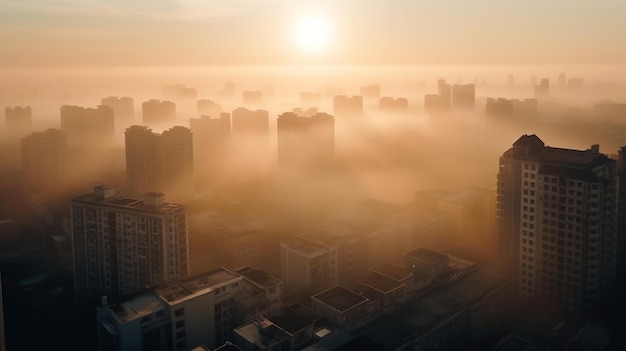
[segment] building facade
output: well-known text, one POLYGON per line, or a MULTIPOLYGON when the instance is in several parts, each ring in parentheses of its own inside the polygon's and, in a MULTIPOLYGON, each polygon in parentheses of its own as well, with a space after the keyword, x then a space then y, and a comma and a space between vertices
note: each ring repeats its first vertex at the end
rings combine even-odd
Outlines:
POLYGON ((165 202, 163 193, 147 193, 142 200, 116 196, 115 189, 107 186, 97 186, 93 192, 73 199, 71 212, 73 257, 74 261, 75 297, 78 302, 88 302, 103 296, 108 296, 112 301, 148 288, 187 276, 189 272, 187 214, 184 206, 165 202))
POLYGON ((522 135, 500 159, 498 178, 498 201, 497 210, 502 260, 519 272, 519 297, 524 298, 539 298, 561 304, 572 309, 588 307, 597 302, 615 278, 617 237, 616 186, 616 161, 600 153, 597 144, 586 150, 577 150, 548 147, 535 135, 522 135))

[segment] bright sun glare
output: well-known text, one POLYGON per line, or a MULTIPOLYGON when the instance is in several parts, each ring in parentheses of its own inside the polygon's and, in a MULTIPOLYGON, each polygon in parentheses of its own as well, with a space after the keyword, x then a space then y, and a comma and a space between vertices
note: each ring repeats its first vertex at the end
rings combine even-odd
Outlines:
POLYGON ((330 41, 331 32, 329 23, 325 19, 318 17, 308 17, 302 19, 297 22, 296 37, 297 42, 300 47, 308 51, 318 52, 326 48, 330 41))

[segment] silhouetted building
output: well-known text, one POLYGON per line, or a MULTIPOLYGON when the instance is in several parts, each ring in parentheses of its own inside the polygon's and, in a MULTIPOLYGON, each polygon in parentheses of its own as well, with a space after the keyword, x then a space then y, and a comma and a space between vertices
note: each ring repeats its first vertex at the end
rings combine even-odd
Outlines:
POLYGON ((487 98, 485 109, 485 113, 487 116, 504 117, 512 117, 514 112, 513 107, 513 103, 511 100, 502 98, 487 98))
POLYGON ((443 108, 448 109, 452 106, 452 94, 451 85, 447 83, 444 79, 439 79, 438 82, 438 94, 441 99, 441 103, 443 107, 443 108))
POLYGON ((197 110, 199 115, 204 116, 209 116, 215 118, 219 117, 224 112, 223 107, 216 102, 212 100, 207 99, 197 100, 197 110))
POLYGON ((22 150, 22 162, 24 175, 30 187, 37 190, 50 190, 55 187, 62 185, 66 182, 69 169, 69 161, 67 141, 65 133, 57 129, 49 129, 44 132, 36 132, 23 138, 21 146, 22 150))
POLYGON ((249 136, 253 135, 258 136, 263 136, 267 137, 269 134, 269 112, 265 110, 257 110, 255 111, 244 108, 236 108, 232 113, 232 127, 233 135, 240 136, 249 136))
POLYGON ((618 151, 617 182, 617 236, 617 277, 620 284, 626 284, 624 278, 626 278, 626 146, 622 146, 618 151))
POLYGON ((71 227, 74 262, 75 297, 78 302, 89 302, 106 295, 113 300, 141 291, 150 286, 154 286, 187 276, 189 272, 187 214, 184 206, 165 202, 164 194, 155 192, 145 194, 143 200, 116 196, 115 188, 107 186, 94 187, 94 192, 74 198, 71 207, 71 227))
POLYGON ((379 99, 379 109, 381 112, 395 114, 403 114, 408 112, 408 100, 405 98, 383 97, 379 99))
POLYGON ((545 78, 541 80, 539 85, 534 86, 534 97, 538 99, 542 98, 546 98, 549 97, 550 93, 550 86, 549 79, 545 78))
POLYGON ((134 197, 152 191, 168 192, 174 200, 185 202, 193 196, 193 144, 191 131, 185 127, 177 126, 165 131, 161 134, 153 133, 151 129, 143 126, 131 126, 125 133, 126 168, 129 190, 134 197))
POLYGON ((5 134, 7 139, 14 142, 18 141, 25 136, 31 133, 32 129, 32 112, 30 106, 17 106, 13 107, 5 107, 5 134))
POLYGON ((459 85, 456 84, 452 86, 452 107, 459 109, 473 109, 475 104, 475 85, 471 84, 459 85))
POLYGON ((113 109, 108 106, 101 105, 96 108, 86 108, 77 106, 63 105, 60 110, 61 116, 61 129, 66 133, 69 145, 74 146, 80 146, 101 147, 104 145, 108 145, 113 141, 115 128, 114 113, 113 109))
POLYGON ((130 97, 119 97, 109 96, 111 97, 102 98, 101 103, 102 105, 111 107, 114 112, 114 116, 117 124, 123 125, 131 123, 134 118, 134 100, 130 97))
POLYGON ((174 102, 176 105, 176 114, 185 116, 186 117, 196 116, 198 112, 197 107, 198 94, 195 88, 188 87, 182 84, 174 84, 163 87, 163 96, 166 100, 174 102))
POLYGON ((280 115, 277 120, 278 154, 278 161, 280 166, 287 167, 292 167, 303 170, 321 170, 326 169, 333 164, 335 154, 334 123, 334 117, 330 115, 322 113, 317 113, 309 117, 302 117, 292 112, 287 112, 280 115))
POLYGON ((142 103, 142 112, 143 124, 152 127, 168 127, 176 122, 176 106, 174 102, 153 99, 142 103))
POLYGON ((537 99, 531 98, 527 98, 523 100, 515 99, 511 100, 514 115, 524 117, 533 117, 537 116, 538 112, 538 103, 537 99))
POLYGON ((355 116, 363 114, 363 100, 361 96, 355 96, 349 97, 345 95, 338 95, 333 98, 333 114, 336 116, 355 116))
POLYGON ((501 245, 502 260, 519 272, 519 296, 524 299, 533 297, 543 299, 575 309, 591 306, 598 301, 615 278, 617 234, 616 203, 616 162, 599 153, 599 145, 594 145, 588 150, 577 150, 548 147, 535 135, 522 135, 500 159, 498 178, 498 208, 497 212, 501 245))

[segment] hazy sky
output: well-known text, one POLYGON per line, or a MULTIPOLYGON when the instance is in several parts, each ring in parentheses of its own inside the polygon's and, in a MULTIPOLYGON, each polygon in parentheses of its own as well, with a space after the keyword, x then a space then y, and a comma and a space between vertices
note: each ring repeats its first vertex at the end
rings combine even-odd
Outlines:
POLYGON ((498 63, 507 64, 542 63, 626 63, 626 4, 624 0, 355 0, 37 0, 0 0, 0 66, 43 65, 191 65, 335 63, 340 64, 498 63), (310 15, 322 16, 332 27, 331 44, 324 50, 312 53, 303 51, 295 44, 293 32, 299 20, 310 15))

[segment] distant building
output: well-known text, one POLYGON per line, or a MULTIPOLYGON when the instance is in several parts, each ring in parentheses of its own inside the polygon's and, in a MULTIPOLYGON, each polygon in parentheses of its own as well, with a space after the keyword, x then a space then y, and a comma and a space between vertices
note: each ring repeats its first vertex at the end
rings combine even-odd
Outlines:
POLYGON ((229 113, 221 113, 214 117, 207 115, 203 115, 199 118, 191 118, 189 121, 190 128, 193 136, 194 163, 199 170, 213 174, 223 163, 229 157, 231 138, 231 118, 229 113))
POLYGON ((164 101, 153 99, 142 103, 142 115, 143 125, 155 128, 158 127, 169 127, 176 122, 176 103, 169 101, 164 101))
POLYGON ((134 102, 133 98, 129 97, 119 97, 109 96, 111 97, 102 98, 101 105, 108 106, 112 108, 114 112, 114 116, 116 121, 116 124, 125 125, 132 123, 134 116, 134 102))
POLYGON ((60 130, 56 129, 49 129, 44 132, 36 132, 23 138, 21 145, 23 171, 27 182, 31 188, 41 190, 47 189, 48 190, 66 183, 69 169, 69 158, 66 134, 60 130))
POLYGON ((495 99, 493 98, 487 98, 485 109, 485 114, 488 116, 505 117, 509 117, 513 116, 514 112, 513 107, 513 103, 511 100, 502 98, 495 99))
POLYGON ((269 135, 269 112, 265 110, 251 110, 244 108, 236 108, 232 113, 232 132, 235 137, 240 138, 238 137, 258 136, 267 138, 269 135))
POLYGON ((216 102, 212 100, 207 99, 197 100, 197 111, 200 116, 208 116, 214 118, 221 116, 224 111, 223 107, 216 102))
POLYGON ((184 206, 165 202, 163 193, 147 193, 142 200, 117 196, 114 188, 106 186, 97 186, 92 193, 73 198, 71 209, 71 228, 74 262, 75 297, 78 302, 90 302, 102 296, 109 296, 114 301, 147 288, 187 276, 189 272, 187 214, 184 206))
POLYGON ((68 144, 72 146, 78 146, 101 147, 104 145, 108 145, 113 141, 115 128, 114 113, 112 107, 101 105, 96 108, 87 108, 76 106, 64 105, 60 107, 61 119, 61 128, 67 135, 68 144))
POLYGON ((303 105, 308 106, 318 106, 322 101, 322 94, 320 93, 308 92, 301 92, 299 96, 300 103, 303 105))
POLYGON ((335 140, 334 117, 324 113, 316 113, 309 117, 302 117, 292 112, 287 112, 280 115, 277 120, 278 156, 278 162, 281 167, 287 167, 302 170, 325 170, 332 166, 335 156, 335 140))
POLYGON ((176 104, 176 114, 187 118, 198 115, 197 105, 198 95, 197 89, 189 87, 182 84, 174 84, 163 87, 163 96, 166 100, 171 101, 176 104))
POLYGON ((243 91, 242 96, 242 100, 244 105, 249 106, 259 106, 263 104, 263 91, 243 91))
POLYGON ((5 107, 5 133, 7 140, 14 142, 19 141, 23 137, 31 133, 32 129, 32 112, 30 106, 15 106, 13 107, 5 107))
POLYGON ((565 149, 545 146, 542 140, 535 135, 523 135, 501 156, 498 177, 498 220, 501 243, 502 260, 519 272, 519 297, 524 298, 540 298, 573 309, 589 307, 598 302, 615 279, 617 235, 616 200, 617 162, 598 152, 600 146, 594 145, 588 150, 565 149))
POLYGON ((452 105, 452 92, 451 85, 447 83, 444 79, 439 79, 438 82, 438 94, 441 99, 441 103, 443 108, 446 109, 450 109, 452 105))
POLYGON ((349 97, 345 95, 338 95, 333 98, 333 114, 336 116, 359 116, 363 114, 363 98, 360 96, 355 96, 349 97))
POLYGON ((129 190, 135 197, 148 192, 155 191, 172 193, 175 200, 180 201, 186 201, 192 197, 194 191, 193 182, 193 144, 191 131, 185 127, 177 126, 165 131, 161 134, 153 133, 151 129, 141 126, 131 126, 125 132, 126 160, 126 167, 129 190))
POLYGON ((369 85, 360 87, 360 94, 363 98, 365 100, 375 101, 379 99, 381 95, 381 89, 380 85, 376 84, 373 84, 369 85))
POLYGON ((408 100, 405 98, 383 97, 379 99, 379 110, 385 113, 400 114, 404 114, 408 112, 408 100))
POLYGON ((369 314, 369 300, 365 297, 360 295, 353 291, 341 286, 334 286, 312 296, 312 314, 318 317, 326 319, 336 326, 343 327, 355 326, 361 323, 369 314))
POLYGON ((470 84, 460 85, 456 84, 452 86, 452 107, 458 109, 474 109, 475 101, 475 84, 470 84))

